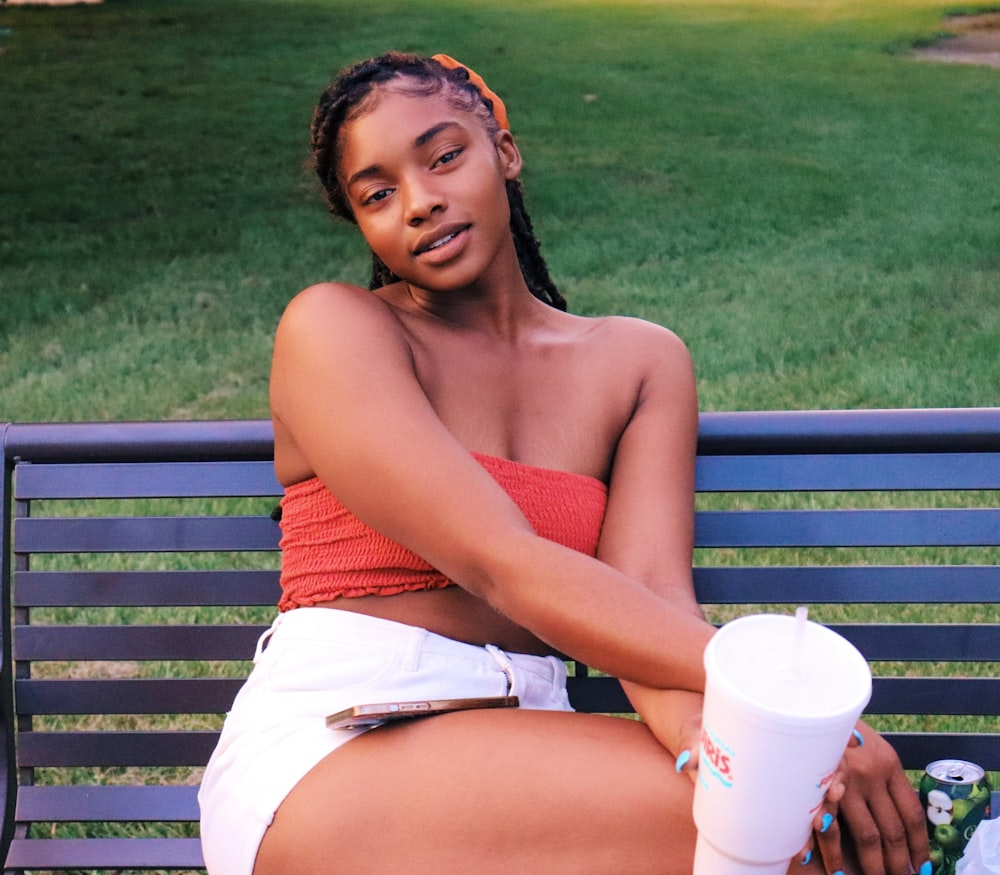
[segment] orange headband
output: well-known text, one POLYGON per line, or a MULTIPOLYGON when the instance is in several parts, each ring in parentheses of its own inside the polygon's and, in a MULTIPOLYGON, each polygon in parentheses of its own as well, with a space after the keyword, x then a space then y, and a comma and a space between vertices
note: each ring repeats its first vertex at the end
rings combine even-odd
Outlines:
POLYGON ((493 103, 493 114, 501 130, 510 130, 506 109, 503 102, 486 84, 482 78, 469 67, 444 54, 436 54, 431 58, 448 69, 464 68, 468 74, 470 82, 477 86, 484 97, 488 98, 493 103))

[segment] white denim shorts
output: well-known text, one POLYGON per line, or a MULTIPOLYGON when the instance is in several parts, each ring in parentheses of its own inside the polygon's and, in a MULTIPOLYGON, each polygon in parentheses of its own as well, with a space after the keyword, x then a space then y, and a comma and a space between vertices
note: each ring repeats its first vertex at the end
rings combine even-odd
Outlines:
POLYGON ((333 730, 326 727, 325 716, 356 704, 423 699, 517 695, 523 708, 569 711, 565 666, 559 658, 507 653, 490 645, 480 647, 455 641, 418 628, 351 612, 326 608, 298 608, 280 615, 259 641, 253 669, 227 716, 218 745, 209 762, 199 792, 202 846, 209 875, 251 875, 261 839, 281 802, 300 779, 332 751, 367 730, 333 730))

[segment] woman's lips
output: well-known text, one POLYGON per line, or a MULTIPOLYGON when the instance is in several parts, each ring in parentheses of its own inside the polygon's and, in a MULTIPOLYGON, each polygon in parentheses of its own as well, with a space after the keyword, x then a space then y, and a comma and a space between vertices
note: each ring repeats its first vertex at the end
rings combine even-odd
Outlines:
POLYGON ((455 256, 464 247, 467 237, 468 225, 461 225, 440 229, 420 240, 414 252, 415 257, 424 262, 435 263, 446 261, 455 256))

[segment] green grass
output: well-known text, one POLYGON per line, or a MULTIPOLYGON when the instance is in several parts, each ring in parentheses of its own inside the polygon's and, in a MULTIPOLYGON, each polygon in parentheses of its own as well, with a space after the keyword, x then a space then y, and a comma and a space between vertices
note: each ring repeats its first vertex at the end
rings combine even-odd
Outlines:
POLYGON ((993 353, 1000 328, 1000 191, 992 183, 1000 124, 996 70, 917 63, 908 54, 911 43, 939 32, 947 4, 935 2, 732 2, 406 2, 111 0, 100 6, 2 9, 0 181, 0 419, 35 420, 267 416, 266 385, 271 334, 287 298, 309 282, 330 278, 366 280, 366 254, 352 230, 329 221, 304 164, 308 119, 315 98, 335 68, 388 47, 452 53, 479 68, 507 101, 526 160, 529 206, 554 273, 578 313, 634 313, 674 327, 693 348, 705 409, 984 405, 1000 404, 1000 358, 993 353))

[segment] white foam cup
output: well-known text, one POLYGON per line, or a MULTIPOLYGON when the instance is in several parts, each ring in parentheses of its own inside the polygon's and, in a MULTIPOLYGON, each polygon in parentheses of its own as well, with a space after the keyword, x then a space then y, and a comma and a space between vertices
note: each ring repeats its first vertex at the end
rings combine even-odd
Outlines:
POLYGON ((871 673, 865 658, 848 641, 830 629, 807 620, 804 608, 795 617, 763 614, 743 617, 721 627, 705 650, 706 685, 700 758, 693 810, 698 835, 693 875, 785 875, 791 859, 805 847, 828 785, 842 757, 856 723, 871 696, 871 673))

